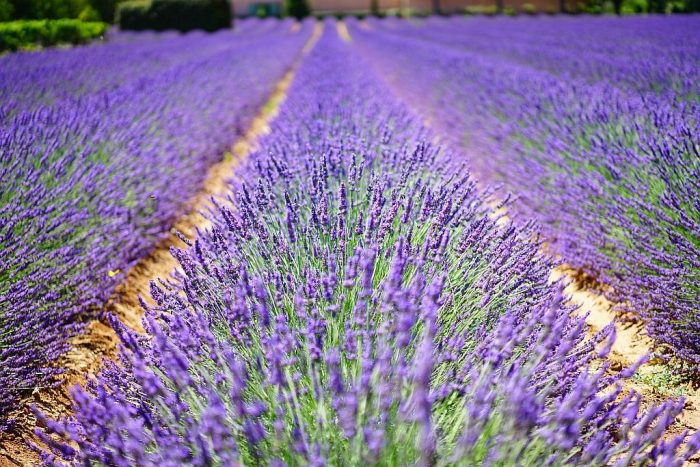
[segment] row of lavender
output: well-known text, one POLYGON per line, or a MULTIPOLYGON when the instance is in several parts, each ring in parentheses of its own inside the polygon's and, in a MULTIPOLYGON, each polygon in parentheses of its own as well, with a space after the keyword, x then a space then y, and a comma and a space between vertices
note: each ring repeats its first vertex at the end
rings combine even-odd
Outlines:
POLYGON ((236 137, 249 123, 310 35, 310 25, 293 34, 288 23, 281 23, 260 41, 253 28, 249 33, 225 32, 212 35, 150 36, 141 41, 93 46, 67 51, 54 50, 5 56, 0 63, 0 192, 0 334, 0 428, 7 425, 7 417, 21 396, 36 388, 54 384, 59 369, 50 364, 68 348, 68 342, 100 309, 126 271, 155 245, 168 230, 174 217, 203 182, 208 167, 222 158, 236 137))
POLYGON ((414 31, 413 35, 480 54, 489 54, 520 64, 547 71, 567 79, 583 80, 589 82, 606 81, 642 92, 668 93, 672 99, 673 95, 689 96, 697 93, 697 75, 700 58, 697 51, 700 46, 700 34, 693 34, 699 19, 692 17, 643 17, 626 19, 603 17, 587 19, 559 17, 496 23, 485 21, 469 22, 431 18, 426 20, 425 28, 414 31))
POLYGON ((371 23, 369 30, 357 25, 351 29, 357 44, 385 74, 393 78, 394 88, 427 116, 448 140, 466 149, 480 178, 501 184, 521 198, 515 206, 519 212, 539 220, 550 245, 565 261, 613 287, 612 298, 644 319, 660 350, 669 349, 696 370, 700 361, 700 128, 700 17, 679 18, 478 20, 429 20, 420 28, 405 22, 371 23))
POLYGON ((249 20, 238 24, 235 33, 220 32, 213 35, 201 32, 194 32, 184 35, 168 32, 163 33, 143 32, 122 32, 111 35, 108 47, 103 47, 99 44, 74 49, 68 52, 58 49, 48 49, 39 54, 23 53, 4 56, 0 70, 0 117, 4 120, 18 112, 49 106, 67 99, 74 99, 125 86, 127 82, 147 83, 158 79, 161 74, 184 64, 209 59, 222 52, 235 49, 240 50, 256 46, 267 34, 275 36, 291 28, 293 23, 289 21, 281 22, 249 20))
POLYGON ((562 298, 560 285, 547 283, 551 262, 540 253, 531 226, 499 225, 491 218, 469 172, 453 156, 425 142, 434 138, 383 86, 361 58, 337 36, 331 22, 318 44, 302 65, 279 114, 258 150, 237 171, 230 199, 210 212, 213 225, 184 250, 172 250, 184 271, 172 281, 150 286, 156 305, 146 310, 146 337, 119 326, 124 345, 120 364, 110 364, 88 390, 75 389, 76 417, 58 422, 46 420, 47 464, 162 465, 586 465, 679 465, 700 447, 696 435, 681 449, 684 434, 661 441, 684 402, 669 401, 643 411, 636 393, 622 394, 618 383, 635 369, 610 377, 604 360, 614 338, 613 326, 588 340, 583 318, 574 318, 562 298))

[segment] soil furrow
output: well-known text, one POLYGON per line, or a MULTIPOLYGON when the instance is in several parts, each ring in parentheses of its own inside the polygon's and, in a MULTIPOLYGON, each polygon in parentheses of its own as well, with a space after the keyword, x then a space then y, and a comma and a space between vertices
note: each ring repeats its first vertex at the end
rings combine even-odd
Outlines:
MULTIPOLYGON (((615 311, 615 304, 597 291, 600 286, 590 284, 591 281, 584 277, 573 268, 563 265, 554 269, 550 277, 552 281, 562 278, 569 283, 565 290, 571 303, 579 307, 578 313, 586 315, 586 322, 591 334, 597 333, 611 322, 615 322, 616 338, 608 357, 613 372, 631 366, 646 355, 653 356, 654 343, 646 334, 643 323, 639 321, 632 323, 621 322, 615 311)), ((624 389, 633 390, 643 395, 646 404, 660 403, 669 397, 684 397, 686 401, 685 407, 670 434, 679 434, 687 429, 693 432, 700 428, 700 397, 689 382, 686 386, 674 380, 672 369, 661 359, 652 358, 637 370, 636 376, 624 383, 624 389)))
MULTIPOLYGON (((280 80, 244 135, 239 139, 221 161, 210 168, 201 190, 187 203, 184 215, 175 221, 167 237, 157 245, 152 252, 126 273, 124 280, 116 289, 105 307, 113 313, 126 325, 135 330, 142 331, 141 319, 144 312, 139 303, 139 296, 150 302, 149 288, 151 281, 160 278, 168 278, 177 267, 177 262, 169 251, 171 247, 185 247, 184 242, 177 236, 178 231, 189 238, 193 238, 196 230, 207 228, 209 224, 203 213, 211 206, 211 198, 224 196, 228 192, 229 181, 237 165, 251 152, 255 150, 258 139, 270 130, 269 124, 276 116, 298 68, 320 37, 323 26, 319 21, 315 26, 311 36, 290 68, 280 80)), ((34 465, 39 464, 39 458, 28 446, 27 441, 38 443, 38 438, 33 434, 37 421, 31 410, 32 404, 53 419, 69 414, 71 409, 70 387, 85 383, 87 378, 98 372, 104 359, 116 359, 119 340, 113 328, 102 321, 93 321, 88 325, 86 332, 72 339, 70 351, 63 356, 57 364, 65 368, 61 385, 54 388, 35 390, 28 399, 21 403, 22 408, 12 415, 18 420, 12 432, 0 434, 0 467, 34 465)))

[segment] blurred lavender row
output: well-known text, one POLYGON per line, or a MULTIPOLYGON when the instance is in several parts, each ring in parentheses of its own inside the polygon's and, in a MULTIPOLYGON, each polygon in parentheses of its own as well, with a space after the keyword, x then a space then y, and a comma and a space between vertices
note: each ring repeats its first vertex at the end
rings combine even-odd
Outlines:
POLYGON ((631 311, 646 322, 648 332, 659 345, 658 350, 680 356, 689 370, 696 371, 700 362, 700 49, 700 17, 683 17, 515 19, 431 19, 421 23, 369 21, 369 27, 351 26, 354 42, 391 83, 394 90, 421 112, 446 140, 464 149, 475 172, 486 182, 499 183, 519 197, 513 211, 539 221, 553 253, 610 287, 607 292, 623 311, 631 311))
POLYGON ((257 21, 245 31, 210 34, 168 35, 144 34, 142 39, 72 49, 13 54, 0 59, 0 246, 0 428, 7 425, 7 415, 22 396, 37 388, 53 384, 60 369, 50 364, 67 349, 68 341, 97 313, 123 275, 165 235, 177 214, 201 185, 210 166, 221 159, 237 137, 241 135, 310 36, 311 24, 294 33, 287 22, 278 22, 274 28, 257 21))
POLYGON ((168 282, 152 282, 151 293, 157 305, 146 308, 146 337, 117 325, 124 343, 120 364, 111 363, 88 389, 75 388, 75 417, 60 422, 46 420, 47 464, 179 465, 679 465, 699 449, 697 435, 681 448, 685 432, 675 437, 665 432, 683 406, 683 401, 667 401, 642 411, 639 396, 618 386, 635 368, 610 377, 606 360, 614 335, 613 325, 589 340, 584 319, 573 317, 561 294, 561 284, 548 284, 551 261, 541 253, 532 225, 497 224, 468 171, 450 152, 431 146, 434 137, 388 90, 351 46, 338 39, 333 22, 327 22, 324 35, 300 68, 269 134, 237 171, 231 196, 210 213, 213 224, 185 250, 173 249, 183 272, 168 282))

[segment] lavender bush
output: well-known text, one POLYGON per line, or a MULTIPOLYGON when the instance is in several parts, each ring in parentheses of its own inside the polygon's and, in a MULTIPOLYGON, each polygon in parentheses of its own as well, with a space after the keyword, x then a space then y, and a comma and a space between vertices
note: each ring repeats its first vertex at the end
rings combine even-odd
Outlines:
POLYGON ((352 27, 356 45, 392 80, 395 89, 428 117, 445 138, 470 152, 473 168, 484 180, 500 183, 521 198, 514 206, 519 213, 539 220, 551 249, 569 263, 612 287, 609 293, 623 311, 633 311, 648 323, 648 332, 660 345, 660 350, 669 349, 686 361, 693 372, 700 362, 698 306, 700 299, 700 173, 699 134, 700 31, 698 17, 668 18, 603 19, 429 20, 420 28, 396 20, 389 25, 374 21, 371 30, 352 27))
POLYGON ((251 37, 232 33, 171 37, 148 36, 148 40, 67 50, 3 56, 0 66, 0 219, 0 358, 0 428, 6 426, 7 416, 22 395, 38 387, 54 384, 58 369, 50 364, 67 349, 68 341, 96 314, 126 270, 151 249, 168 230, 176 214, 203 182, 208 166, 221 159, 236 137, 244 130, 309 37, 311 24, 294 35, 286 22, 260 39, 252 28, 251 37))
POLYGON ((604 359, 614 338, 613 326, 587 340, 584 319, 573 318, 561 295, 561 285, 546 282, 552 262, 541 254, 531 226, 500 225, 490 217, 469 173, 450 155, 424 142, 434 139, 384 88, 329 23, 320 42, 301 68, 269 136, 238 171, 232 197, 211 211, 212 228, 199 234, 188 250, 172 249, 183 270, 171 281, 152 282, 151 293, 157 305, 146 309, 146 337, 119 326, 124 345, 120 362, 109 364, 87 390, 75 389, 75 416, 59 422, 44 419, 49 431, 41 434, 51 449, 42 457, 47 464, 166 465, 412 465, 610 465, 679 465, 699 448, 697 435, 680 449, 685 434, 661 441, 684 402, 669 401, 642 411, 638 394, 622 394, 618 383, 635 369, 610 377, 604 359))

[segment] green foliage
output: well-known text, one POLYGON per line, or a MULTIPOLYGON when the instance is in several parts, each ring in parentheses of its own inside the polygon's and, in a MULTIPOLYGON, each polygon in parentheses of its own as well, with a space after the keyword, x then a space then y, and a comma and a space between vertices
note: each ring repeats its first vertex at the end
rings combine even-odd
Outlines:
POLYGON ((114 19, 116 3, 121 0, 0 0, 0 21, 7 21, 15 19, 54 19, 69 18, 93 21, 103 21, 111 23, 114 19))
POLYGON ((15 50, 41 45, 48 46, 64 43, 75 44, 85 43, 92 39, 102 36, 106 32, 107 24, 100 22, 85 22, 74 19, 59 19, 57 20, 22 20, 0 23, 0 51, 15 50))
POLYGON ((626 0, 622 2, 621 12, 624 14, 635 14, 644 13, 649 11, 649 5, 647 0, 626 0))
POLYGON ((117 20, 121 29, 126 30, 142 30, 147 29, 160 30, 177 30, 183 32, 198 29, 213 31, 231 26, 232 16, 231 8, 227 0, 153 0, 149 2, 126 2, 119 5, 117 15, 117 20))
POLYGON ((301 19, 307 17, 310 13, 310 9, 308 4, 306 0, 285 0, 284 5, 284 15, 293 17, 297 19, 301 19))
POLYGON ((529 3, 524 3, 521 7, 522 12, 529 15, 533 15, 537 13, 536 7, 533 4, 529 3))
POLYGON ((491 16, 497 14, 497 7, 494 5, 476 5, 472 6, 469 6, 464 9, 465 14, 470 15, 484 15, 491 16))
POLYGON ((90 0, 90 3, 93 9, 98 13, 101 20, 109 23, 113 23, 115 18, 116 5, 117 1, 115 0, 90 0))
POLYGON ((155 24, 155 29, 160 30, 174 29, 184 31, 199 29, 210 31, 230 27, 231 21, 231 11, 227 0, 152 0, 149 12, 155 24))
POLYGON ((14 9, 14 14, 13 19, 49 19, 72 18, 78 18, 83 11, 90 6, 90 0, 9 0, 13 3, 14 9))
MULTIPOLYGON (((666 13, 690 13, 700 11, 700 0, 618 0, 621 14, 666 13)), ((609 0, 586 0, 582 3, 579 3, 579 11, 583 13, 592 14, 611 14, 616 13, 616 2, 609 0)))
POLYGON ((276 3, 268 2, 262 2, 260 3, 252 3, 248 5, 248 16, 254 16, 259 18, 276 17, 281 17, 281 8, 280 4, 276 3))
POLYGON ((12 19, 14 11, 14 6, 10 0, 0 0, 0 22, 8 21, 12 19))
POLYGON ((666 12, 675 13, 687 13, 700 12, 700 0, 678 0, 674 1, 671 1, 667 7, 666 12))
POLYGON ((121 3, 117 6, 115 14, 115 20, 119 25, 122 30, 143 30, 148 28, 149 21, 148 14, 149 7, 150 5, 148 1, 140 0, 134 0, 121 3))
POLYGON ((85 22, 100 21, 101 17, 100 15, 92 6, 88 5, 82 10, 78 16, 78 19, 85 22))
POLYGON ((665 397, 683 397, 688 396, 689 380, 678 371, 672 367, 664 365, 662 366, 655 366, 650 369, 648 368, 644 371, 639 372, 633 376, 633 381, 651 387, 656 392, 665 397))

